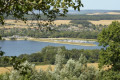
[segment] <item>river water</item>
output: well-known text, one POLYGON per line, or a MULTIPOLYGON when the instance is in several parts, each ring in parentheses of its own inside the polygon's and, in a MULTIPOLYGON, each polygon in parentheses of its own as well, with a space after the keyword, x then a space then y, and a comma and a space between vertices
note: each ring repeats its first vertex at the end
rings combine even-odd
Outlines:
MULTIPOLYGON (((27 41, 23 40, 13 41, 5 40, 7 41, 0 41, 0 46, 2 51, 4 51, 6 56, 18 56, 18 55, 26 53, 29 54, 41 51, 42 49, 43 48, 47 46, 65 46, 67 50, 68 49, 99 49, 102 47, 98 46, 85 46, 75 45, 63 44, 55 43, 43 42, 33 41, 29 41, 25 40, 27 41)), ((96 43, 95 41, 94 44, 98 45, 97 41, 96 43)))

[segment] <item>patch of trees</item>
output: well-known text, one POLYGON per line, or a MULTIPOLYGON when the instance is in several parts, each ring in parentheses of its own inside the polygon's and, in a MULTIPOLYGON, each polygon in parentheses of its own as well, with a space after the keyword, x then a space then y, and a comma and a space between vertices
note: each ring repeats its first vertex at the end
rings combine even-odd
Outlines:
POLYGON ((58 17, 57 20, 113 20, 120 19, 120 16, 118 15, 66 15, 67 17, 62 18, 64 17, 58 17))
POLYGON ((44 48, 43 48, 41 52, 34 53, 30 54, 22 54, 19 56, 17 57, 21 58, 25 58, 28 60, 26 61, 32 62, 38 64, 55 64, 55 57, 59 50, 61 50, 61 54, 64 55, 65 60, 64 61, 65 64, 70 58, 71 60, 71 58, 75 60, 79 60, 80 55, 83 54, 87 59, 89 63, 99 62, 98 61, 99 51, 101 51, 97 49, 93 50, 86 50, 82 49, 80 50, 76 49, 68 50, 64 47, 58 47, 48 46, 44 48))
POLYGON ((69 22, 75 24, 80 24, 85 27, 89 27, 93 25, 92 23, 86 20, 73 20, 69 22))
MULTIPOLYGON (((42 64, 40 65, 45 64, 55 64, 55 57, 59 52, 57 51, 61 50, 61 53, 59 54, 64 55, 65 60, 64 61, 65 64, 69 59, 79 60, 80 55, 81 55, 83 54, 87 59, 89 63, 91 63, 98 62, 98 58, 100 50, 97 49, 93 50, 88 50, 80 49, 82 50, 75 49, 69 50, 64 47, 65 46, 61 47, 48 46, 44 48, 43 48, 41 52, 38 52, 30 54, 22 54, 17 57, 20 59, 21 59, 25 58, 26 60, 35 64, 42 64)), ((10 64, 8 63, 3 63, 5 62, 1 60, 4 58, 0 58, 0 66, 10 66, 10 64)))
POLYGON ((48 32, 44 31, 41 31, 37 29, 32 30, 34 29, 20 29, 14 28, 16 29, 9 29, 9 31, 6 30, 6 32, 3 28, 3 30, 0 30, 0 33, 2 36, 3 37, 11 36, 16 35, 25 36, 37 38, 58 38, 62 37, 67 38, 79 38, 92 39, 96 39, 98 34, 100 31, 76 31, 78 32, 72 31, 61 31, 57 30, 53 31, 55 30, 51 31, 46 31, 48 32))

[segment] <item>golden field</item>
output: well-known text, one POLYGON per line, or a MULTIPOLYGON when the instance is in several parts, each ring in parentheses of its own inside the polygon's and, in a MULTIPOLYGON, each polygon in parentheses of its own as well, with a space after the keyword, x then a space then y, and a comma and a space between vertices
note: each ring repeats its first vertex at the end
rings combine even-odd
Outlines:
MULTIPOLYGON (((51 66, 51 67, 53 71, 55 66, 54 65, 41 65, 39 66, 35 66, 35 69, 39 71, 40 69, 45 70, 47 70, 49 66, 51 66)), ((12 69, 12 67, 0 67, 0 74, 2 74, 8 72, 9 73, 12 69)))
MULTIPOLYGON (((41 23, 48 23, 44 21, 38 21, 36 20, 32 21, 30 20, 26 21, 26 24, 24 21, 18 20, 5 20, 5 23, 10 25, 5 25, 2 27, 9 28, 15 28, 13 27, 20 28, 24 28, 31 27, 31 23, 33 26, 37 26, 37 23, 43 22, 41 23)), ((70 21, 72 20, 56 20, 52 22, 52 24, 57 25, 66 24, 70 24, 70 21)))
POLYGON ((97 21, 88 21, 92 23, 92 24, 99 25, 100 24, 105 25, 109 25, 114 21, 119 21, 120 23, 120 20, 101 20, 97 21))
POLYGON ((86 14, 89 15, 120 15, 120 13, 118 12, 108 12, 106 13, 98 13, 86 14))
MULTIPOLYGON (((51 66, 52 70, 54 70, 55 66, 56 65, 38 65, 34 67, 36 68, 35 69, 38 71, 41 69, 45 71, 47 70, 49 66, 51 66)), ((0 67, 0 74, 3 74, 8 72, 9 73, 12 69, 12 67, 8 67, 4 68, 5 67, 0 67), (8 71, 8 69, 9 69, 9 70, 8 71)), ((88 63, 87 65, 92 67, 96 67, 94 68, 98 69, 98 63, 88 63)))

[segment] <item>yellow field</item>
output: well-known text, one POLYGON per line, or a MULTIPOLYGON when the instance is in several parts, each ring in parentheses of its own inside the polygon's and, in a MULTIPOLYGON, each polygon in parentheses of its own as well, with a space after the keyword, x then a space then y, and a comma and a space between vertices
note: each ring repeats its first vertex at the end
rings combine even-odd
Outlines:
MULTIPOLYGON (((46 71, 48 69, 49 66, 51 66, 52 70, 54 70, 55 67, 55 65, 38 65, 38 66, 35 66, 36 70, 38 70, 38 71, 41 69, 46 71)), ((12 70, 12 67, 6 67, 5 69, 4 67, 0 67, 0 74, 7 73, 7 72, 11 72, 9 70, 12 70), (8 70, 8 69, 10 69, 8 70)), ((87 64, 89 66, 95 67, 96 69, 98 69, 98 63, 89 63, 87 64)))
MULTIPOLYGON (((47 70, 49 66, 51 66, 51 67, 53 71, 55 66, 54 65, 41 65, 39 66, 35 66, 35 69, 39 71, 40 69, 45 70, 47 70)), ((0 67, 0 74, 7 73, 8 72, 9 73, 12 69, 12 67, 8 67, 4 68, 5 67, 0 67)))
POLYGON ((120 15, 120 13, 118 12, 109 12, 105 13, 98 13, 86 14, 89 15, 106 15, 104 14, 113 15, 120 15))
MULTIPOLYGON (((114 20, 101 20, 97 21, 88 21, 92 23, 92 24, 99 25, 100 24, 105 25, 109 25, 113 22, 111 21, 116 21, 114 20)), ((115 20, 118 21, 120 22, 120 20, 115 20)))
POLYGON ((9 71, 13 68, 10 67, 4 68, 5 67, 0 67, 0 74, 8 72, 11 72, 9 71))
MULTIPOLYGON (((38 23, 38 21, 35 20, 34 21, 28 20, 28 21, 26 21, 26 23, 24 21, 21 21, 21 20, 5 20, 5 23, 9 24, 9 25, 4 25, 3 27, 5 27, 5 28, 13 28, 13 27, 16 27, 16 28, 27 28, 27 27, 32 27, 30 25, 33 24, 33 27, 36 27, 36 25, 38 23)), ((61 24, 70 24, 70 22, 71 20, 55 20, 55 21, 51 22, 56 25, 61 25, 61 24)), ((45 21, 41 21, 42 23, 47 23, 45 21)), ((39 22, 40 22, 40 21, 39 22)))

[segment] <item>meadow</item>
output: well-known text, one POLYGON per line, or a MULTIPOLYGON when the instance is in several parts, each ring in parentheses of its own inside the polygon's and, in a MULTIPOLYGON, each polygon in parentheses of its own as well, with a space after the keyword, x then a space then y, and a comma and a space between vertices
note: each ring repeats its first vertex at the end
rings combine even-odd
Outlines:
POLYGON ((90 20, 89 22, 93 23, 92 24, 98 25, 102 24, 100 25, 109 25, 114 21, 119 21, 120 23, 120 20, 105 20, 93 21, 90 20))

